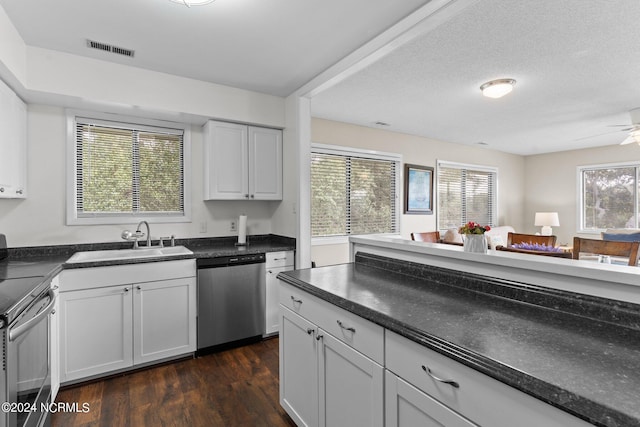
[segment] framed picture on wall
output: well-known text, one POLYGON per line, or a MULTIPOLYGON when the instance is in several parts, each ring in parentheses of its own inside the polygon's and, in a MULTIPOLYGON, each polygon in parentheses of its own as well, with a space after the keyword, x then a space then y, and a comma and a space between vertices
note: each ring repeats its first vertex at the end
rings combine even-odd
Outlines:
POLYGON ((409 164, 405 164, 404 171, 404 214, 421 214, 425 215, 433 214, 433 179, 434 167, 429 167, 409 164))

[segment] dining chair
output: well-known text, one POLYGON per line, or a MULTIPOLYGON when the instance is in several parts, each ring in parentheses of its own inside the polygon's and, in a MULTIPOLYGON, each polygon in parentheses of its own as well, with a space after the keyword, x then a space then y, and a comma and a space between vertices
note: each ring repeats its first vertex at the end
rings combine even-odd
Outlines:
POLYGON ((438 231, 430 231, 432 232, 427 232, 411 233, 411 239, 415 241, 425 242, 438 243, 440 242, 440 232, 438 231))
POLYGON ((510 246, 514 244, 526 243, 544 245, 554 247, 556 243, 557 237, 554 235, 543 236, 543 235, 528 234, 518 233, 509 232, 507 236, 507 245, 505 246, 510 246))
POLYGON ((640 242, 609 241, 605 240, 589 239, 574 237, 573 248, 573 259, 579 259, 580 253, 589 253, 599 255, 607 255, 628 258, 628 266, 638 266, 638 255, 640 244, 640 242))

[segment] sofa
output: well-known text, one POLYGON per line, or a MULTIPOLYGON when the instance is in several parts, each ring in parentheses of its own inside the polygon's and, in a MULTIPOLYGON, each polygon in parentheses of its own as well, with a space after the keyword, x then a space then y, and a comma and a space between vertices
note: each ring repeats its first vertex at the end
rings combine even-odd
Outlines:
MULTIPOLYGON (((516 232, 512 226, 497 226, 492 228, 486 234, 489 248, 493 249, 497 246, 506 245, 507 241, 508 232, 516 232)), ((461 245, 463 242, 462 235, 458 232, 458 228, 449 228, 442 236, 442 243, 457 244, 461 245)))

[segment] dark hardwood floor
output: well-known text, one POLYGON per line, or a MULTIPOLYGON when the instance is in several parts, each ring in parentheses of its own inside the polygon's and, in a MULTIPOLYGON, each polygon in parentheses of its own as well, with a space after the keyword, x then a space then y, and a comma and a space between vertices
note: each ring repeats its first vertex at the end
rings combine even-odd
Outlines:
POLYGON ((296 426, 279 405, 278 354, 278 338, 272 338, 264 341, 207 355, 202 357, 177 362, 64 389, 59 392, 56 402, 78 403, 81 408, 83 403, 89 403, 90 410, 86 412, 59 412, 52 415, 52 427, 78 427, 101 426, 110 427, 209 426, 296 426))

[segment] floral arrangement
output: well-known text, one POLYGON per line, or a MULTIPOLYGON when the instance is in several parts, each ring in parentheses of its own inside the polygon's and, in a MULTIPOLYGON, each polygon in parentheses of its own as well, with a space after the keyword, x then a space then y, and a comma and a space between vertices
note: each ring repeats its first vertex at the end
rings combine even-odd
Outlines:
POLYGON ((517 243, 510 246, 517 249, 532 250, 550 252, 562 252, 562 248, 557 248, 553 246, 543 244, 533 243, 517 243))
POLYGON ((491 227, 488 225, 482 226, 475 222, 471 221, 462 226, 458 230, 460 234, 483 234, 487 231, 491 230, 491 227))

